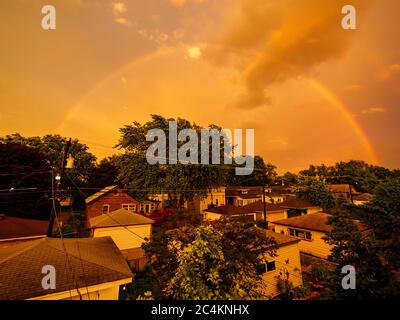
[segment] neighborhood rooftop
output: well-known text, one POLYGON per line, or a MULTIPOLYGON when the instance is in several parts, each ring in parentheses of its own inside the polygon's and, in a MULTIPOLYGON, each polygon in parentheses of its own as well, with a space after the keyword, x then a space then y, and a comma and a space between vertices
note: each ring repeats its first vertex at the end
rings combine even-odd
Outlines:
POLYGON ((90 219, 90 224, 92 228, 112 227, 123 226, 139 225, 146 224, 150 224, 154 223, 154 220, 143 216, 139 214, 133 213, 125 209, 120 209, 110 213, 95 217, 90 219))
POLYGON ((114 185, 112 186, 110 186, 106 187, 99 191, 87 198, 86 199, 86 204, 88 204, 99 198, 104 195, 113 190, 117 188, 119 186, 114 185))
POLYGON ((43 221, 21 218, 13 217, 4 215, 0 215, 0 241, 6 239, 24 238, 31 237, 36 237, 45 236, 47 233, 48 221, 43 221))
POLYGON ((76 285, 80 288, 132 278, 132 273, 128 265, 111 237, 96 238, 65 239, 47 238, 32 240, 4 248, 0 252, 0 282, 2 289, 0 293, 0 300, 16 300, 27 299, 76 289, 76 285), (53 265, 57 271, 57 284, 56 289, 43 289, 41 281, 43 277, 42 268, 46 265, 53 265), (64 251, 63 242, 64 242, 66 252, 64 251), (76 281, 75 285, 72 274, 76 281))

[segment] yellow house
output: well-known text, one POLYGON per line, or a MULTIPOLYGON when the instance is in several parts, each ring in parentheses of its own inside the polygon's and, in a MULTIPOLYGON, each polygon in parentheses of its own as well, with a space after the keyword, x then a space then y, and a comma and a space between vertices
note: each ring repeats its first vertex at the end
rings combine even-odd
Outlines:
POLYGON ((282 203, 278 204, 283 208, 286 209, 289 218, 294 216, 306 214, 310 214, 320 212, 323 210, 320 206, 315 205, 309 201, 302 199, 293 197, 288 199, 282 203))
POLYGON ((275 232, 279 233, 300 239, 299 247, 301 252, 320 258, 326 259, 330 253, 332 246, 326 243, 322 238, 326 233, 332 230, 331 226, 327 224, 329 216, 329 214, 319 212, 290 218, 282 220, 274 221, 271 225, 275 232))
POLYGON ((125 209, 120 209, 110 213, 90 219, 90 225, 93 238, 108 236, 111 237, 128 261, 131 267, 140 270, 144 268, 146 261, 143 250, 141 248, 143 242, 151 237, 153 220, 125 209))
POLYGON ((275 297, 281 293, 278 283, 279 283, 279 279, 290 281, 294 288, 302 286, 303 282, 302 279, 301 264, 299 246, 299 240, 288 236, 276 233, 271 231, 267 231, 267 236, 275 239, 277 246, 276 252, 277 256, 272 258, 268 259, 267 263, 260 265, 259 272, 263 273, 264 288, 261 292, 267 297, 275 297))
POLYGON ((255 212, 245 212, 238 207, 228 204, 226 205, 207 209, 203 211, 203 219, 208 220, 219 220, 222 216, 227 217, 231 219, 244 219, 248 221, 254 221, 256 220, 256 216, 255 212))
MULTIPOLYGON (((287 210, 279 205, 277 204, 266 202, 265 205, 266 213, 266 217, 268 222, 272 222, 278 220, 287 219, 287 210)), ((251 213, 255 214, 255 220, 264 220, 264 201, 258 201, 239 208, 238 211, 244 214, 247 213, 247 214, 251 213)))
POLYGON ((225 206, 225 191, 226 187, 217 187, 219 188, 214 188, 208 193, 206 197, 196 197, 192 201, 188 202, 185 203, 185 207, 189 209, 193 209, 201 213, 202 213, 207 209, 211 207, 225 206))
POLYGON ((84 238, 72 239, 46 238, 28 241, 0 249, 0 281, 1 285, 0 300, 118 300, 120 286, 131 283, 133 275, 124 258, 110 237, 103 238, 84 238), (51 281, 43 279, 51 274, 55 274, 51 281), (49 283, 54 285, 47 287, 49 283))

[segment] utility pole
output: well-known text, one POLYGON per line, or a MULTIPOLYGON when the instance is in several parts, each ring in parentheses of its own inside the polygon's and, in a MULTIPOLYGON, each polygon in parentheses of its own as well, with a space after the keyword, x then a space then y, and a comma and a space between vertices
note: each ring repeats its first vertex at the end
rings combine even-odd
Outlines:
MULTIPOLYGON (((70 138, 64 147, 61 159, 61 163, 59 171, 57 175, 56 176, 56 189, 54 194, 53 195, 53 200, 58 199, 60 190, 61 179, 66 165, 67 157, 71 144, 71 138, 70 138)), ((55 205, 54 205, 50 216, 48 229, 47 233, 47 237, 51 237, 53 231, 55 218, 56 214, 55 209, 56 211, 55 205)))
POLYGON ((266 204, 265 193, 266 175, 266 170, 264 167, 263 172, 263 182, 262 186, 263 198, 263 216, 266 229, 267 227, 268 229, 267 220, 267 211, 266 204))

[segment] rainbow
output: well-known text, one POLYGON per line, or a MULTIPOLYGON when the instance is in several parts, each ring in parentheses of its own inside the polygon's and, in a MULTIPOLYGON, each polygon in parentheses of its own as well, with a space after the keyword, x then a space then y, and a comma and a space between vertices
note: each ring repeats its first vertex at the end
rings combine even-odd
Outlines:
MULTIPOLYGON (((378 157, 367 135, 359 123, 358 123, 349 110, 339 98, 328 88, 322 83, 298 68, 285 62, 279 62, 285 67, 289 68, 294 73, 303 79, 320 94, 334 107, 341 113, 347 122, 352 128, 363 145, 369 157, 369 162, 376 165, 379 164, 378 157)), ((162 56, 172 53, 176 49, 172 48, 164 47, 150 54, 132 60, 118 68, 92 87, 88 92, 78 99, 78 100, 68 112, 60 123, 56 130, 60 133, 64 130, 65 126, 79 111, 82 106, 82 102, 86 100, 91 95, 109 81, 125 70, 139 64, 153 59, 162 56)))

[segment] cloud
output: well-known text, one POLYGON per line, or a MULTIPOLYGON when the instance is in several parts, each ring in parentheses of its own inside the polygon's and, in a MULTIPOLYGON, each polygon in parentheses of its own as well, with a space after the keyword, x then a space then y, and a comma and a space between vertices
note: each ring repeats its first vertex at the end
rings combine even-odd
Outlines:
POLYGON ((368 114, 385 113, 388 111, 384 108, 380 107, 369 107, 371 108, 364 109, 361 113, 366 115, 368 114))
POLYGON ((194 46, 196 47, 192 47, 187 50, 187 56, 185 57, 196 60, 200 58, 202 56, 202 52, 200 47, 194 46))
POLYGON ((131 25, 130 20, 129 22, 126 18, 122 17, 117 17, 116 19, 115 17, 115 22, 122 25, 129 26, 131 25))
POLYGON ((112 10, 115 15, 117 15, 125 13, 127 10, 126 5, 124 3, 120 2, 113 2, 112 5, 112 10))
POLYGON ((393 64, 388 66, 382 70, 380 72, 378 75, 378 79, 382 81, 391 80, 391 79, 395 79, 398 77, 400 77, 400 64, 393 64))
POLYGON ((185 5, 186 4, 186 0, 169 0, 170 4, 171 4, 176 7, 181 7, 185 5))
MULTIPOLYGON (((354 36, 353 32, 341 29, 341 8, 347 1, 339 0, 322 1, 318 0, 301 1, 295 0, 267 1, 262 0, 242 0, 239 7, 232 9, 230 21, 218 37, 213 39, 204 50, 203 56, 211 63, 218 66, 226 66, 237 69, 240 74, 241 83, 246 87, 248 98, 240 97, 237 104, 239 108, 250 109, 259 107, 265 91, 271 85, 299 75, 311 72, 314 67, 326 61, 339 57, 344 54, 354 36)), ((357 9, 358 16, 365 6, 365 2, 354 0, 353 4, 357 9)))

